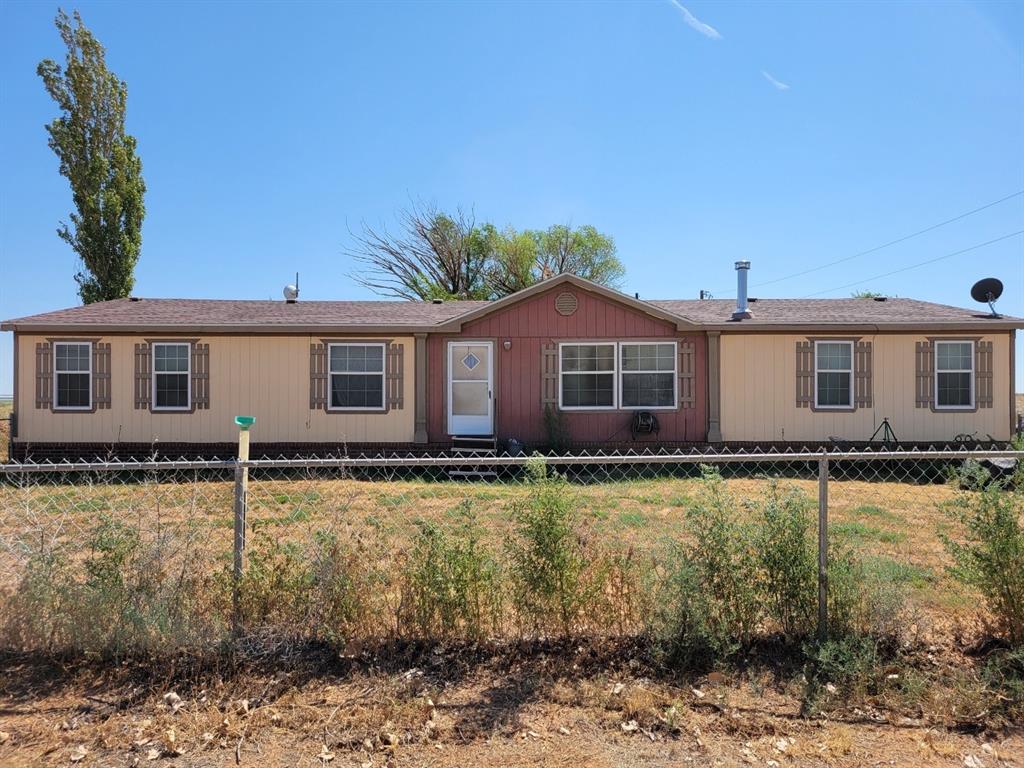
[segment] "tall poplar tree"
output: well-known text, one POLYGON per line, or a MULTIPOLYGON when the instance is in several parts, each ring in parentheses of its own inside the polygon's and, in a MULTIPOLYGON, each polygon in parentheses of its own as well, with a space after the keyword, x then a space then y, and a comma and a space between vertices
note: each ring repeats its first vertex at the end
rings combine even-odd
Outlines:
POLYGON ((79 255, 83 267, 75 276, 83 303, 127 297, 134 286, 134 272, 141 250, 141 227, 145 213, 144 202, 145 184, 141 174, 141 162, 136 152, 136 139, 125 132, 126 84, 106 68, 104 48, 83 23, 77 10, 72 17, 60 9, 55 24, 68 51, 64 68, 50 59, 42 60, 36 71, 62 113, 46 126, 50 146, 60 160, 60 173, 70 181, 75 211, 70 214, 71 224, 61 223, 56 232, 79 255))

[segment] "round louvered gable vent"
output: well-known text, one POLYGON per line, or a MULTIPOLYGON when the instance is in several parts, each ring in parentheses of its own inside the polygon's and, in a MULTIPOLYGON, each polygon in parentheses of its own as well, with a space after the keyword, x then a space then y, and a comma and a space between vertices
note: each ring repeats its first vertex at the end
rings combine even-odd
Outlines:
POLYGON ((555 298, 555 307, 557 312, 565 317, 573 314, 577 311, 578 305, 578 301, 576 295, 570 292, 562 292, 555 298))

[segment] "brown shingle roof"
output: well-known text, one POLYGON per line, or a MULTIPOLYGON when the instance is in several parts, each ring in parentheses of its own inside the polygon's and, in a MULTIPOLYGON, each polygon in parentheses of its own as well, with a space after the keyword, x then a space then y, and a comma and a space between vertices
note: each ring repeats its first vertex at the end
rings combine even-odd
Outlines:
POLYGON ((301 301, 291 304, 282 301, 258 300, 151 299, 119 299, 49 312, 3 322, 5 326, 133 327, 242 327, 263 328, 365 326, 431 326, 489 303, 478 301, 462 301, 441 303, 398 301, 301 301))
MULTIPOLYGON (((485 301, 454 301, 441 303, 398 301, 299 301, 293 304, 268 300, 121 299, 65 309, 6 321, 0 327, 5 330, 36 331, 162 330, 175 331, 319 330, 324 329, 427 330, 492 304, 485 301)), ((1001 324, 991 319, 985 311, 965 309, 910 299, 892 298, 883 301, 851 299, 761 299, 751 302, 752 319, 732 323, 733 300, 649 300, 646 304, 699 326, 716 326, 727 329, 785 326, 955 326, 1024 327, 1024 321, 1006 316, 1001 324)))
MULTIPOLYGON (((833 299, 755 299, 748 305, 753 317, 734 324, 738 326, 781 325, 787 324, 846 325, 961 323, 968 325, 990 323, 992 319, 987 311, 966 309, 906 298, 887 298, 883 301, 866 298, 837 298, 833 299)), ((731 322, 735 300, 652 300, 651 303, 667 311, 684 316, 699 324, 717 324, 731 322)), ((1010 322, 1016 318, 1005 317, 1010 322)))

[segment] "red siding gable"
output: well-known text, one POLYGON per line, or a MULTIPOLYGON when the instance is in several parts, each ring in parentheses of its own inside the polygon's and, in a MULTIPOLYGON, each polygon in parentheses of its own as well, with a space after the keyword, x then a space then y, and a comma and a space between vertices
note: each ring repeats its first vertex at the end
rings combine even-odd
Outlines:
MULTIPOLYGON (((547 442, 541 391, 541 358, 543 345, 571 340, 670 339, 695 344, 696 401, 693 407, 656 412, 662 430, 656 438, 642 437, 644 443, 704 442, 706 431, 706 338, 703 333, 678 331, 674 324, 572 285, 561 285, 467 323, 459 334, 432 334, 428 340, 428 429, 431 442, 442 443, 448 441, 446 392, 447 341, 455 339, 494 341, 495 403, 496 435, 503 440, 514 437, 534 447, 547 442), (571 292, 577 299, 577 310, 568 316, 558 313, 554 299, 562 292, 571 292)), ((630 442, 630 425, 633 409, 612 411, 566 412, 565 417, 572 442, 584 445, 630 442)))

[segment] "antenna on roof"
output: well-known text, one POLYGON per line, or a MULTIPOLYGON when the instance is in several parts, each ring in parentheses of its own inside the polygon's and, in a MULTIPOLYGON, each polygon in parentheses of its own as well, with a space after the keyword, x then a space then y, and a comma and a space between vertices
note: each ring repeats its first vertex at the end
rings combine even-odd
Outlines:
POLYGON ((993 318, 1000 318, 994 307, 995 301, 999 299, 1003 291, 1003 284, 998 278, 985 278, 975 283, 971 289, 971 296, 975 301, 988 304, 993 318))
POLYGON ((299 273, 297 272, 294 284, 289 284, 284 287, 283 293, 286 303, 296 303, 299 296, 299 273))

